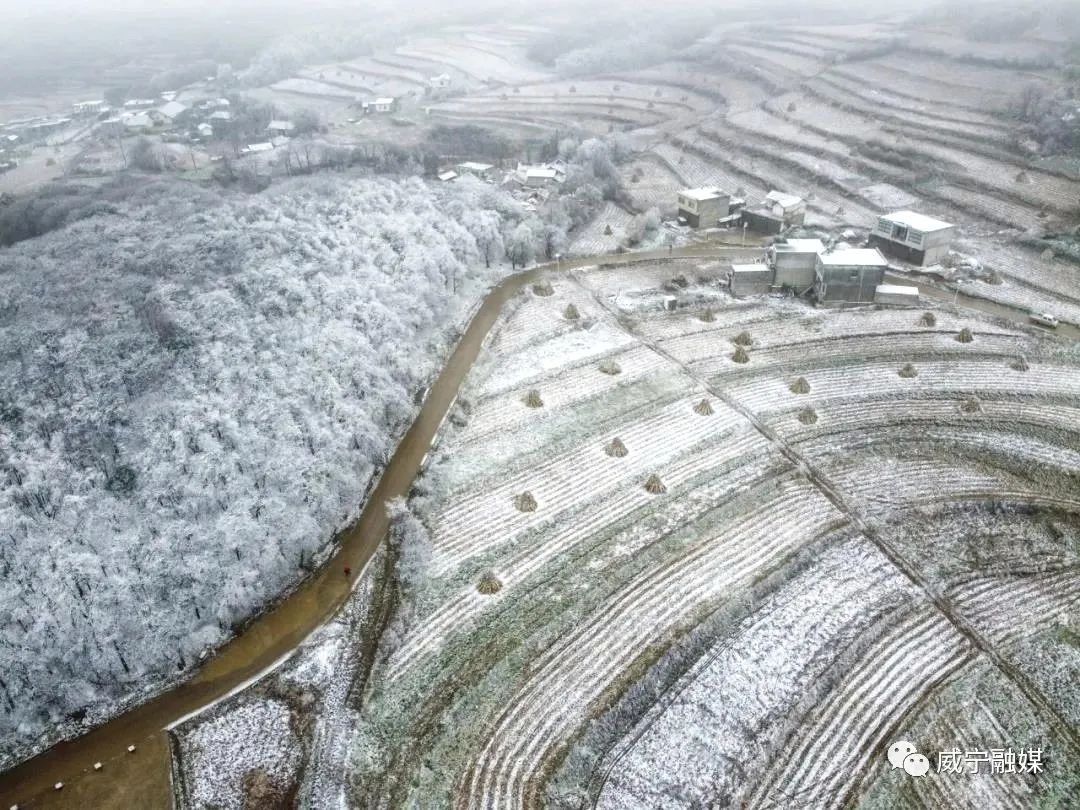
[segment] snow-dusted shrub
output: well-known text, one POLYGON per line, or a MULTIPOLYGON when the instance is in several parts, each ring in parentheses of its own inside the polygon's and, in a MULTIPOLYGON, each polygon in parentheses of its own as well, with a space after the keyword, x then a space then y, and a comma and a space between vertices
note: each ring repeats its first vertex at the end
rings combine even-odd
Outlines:
POLYGON ((612 360, 605 360, 600 363, 598 368, 602 373, 613 376, 620 374, 622 370, 618 363, 612 360))
POLYGON ((708 323, 715 322, 715 314, 711 308, 706 308, 699 317, 701 321, 708 323))
POLYGON ((481 245, 501 216, 465 188, 433 190, 419 181, 350 180, 339 177, 292 180, 266 193, 191 204, 186 190, 94 217, 1 251, 0 388, 4 474, 0 479, 0 603, 7 607, 0 638, 0 763, 68 730, 81 718, 95 722, 185 670, 320 562, 334 534, 357 516, 366 490, 414 413, 413 393, 438 366, 454 324, 498 272, 485 269, 481 245))
POLYGON ((532 289, 535 295, 545 297, 550 296, 554 294, 554 289, 550 282, 545 281, 537 283, 532 286, 532 289))

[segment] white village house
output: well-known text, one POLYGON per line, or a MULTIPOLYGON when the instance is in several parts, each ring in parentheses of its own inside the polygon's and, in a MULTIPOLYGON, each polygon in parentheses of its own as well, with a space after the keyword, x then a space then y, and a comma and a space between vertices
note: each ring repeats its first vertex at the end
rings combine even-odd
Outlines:
POLYGON ((939 264, 947 255, 956 230, 955 225, 913 211, 899 211, 879 217, 869 238, 870 244, 888 254, 920 266, 939 264))
POLYGON ((715 187, 701 187, 684 189, 678 192, 678 215, 692 228, 707 228, 716 227, 721 219, 728 216, 730 204, 730 195, 715 187))

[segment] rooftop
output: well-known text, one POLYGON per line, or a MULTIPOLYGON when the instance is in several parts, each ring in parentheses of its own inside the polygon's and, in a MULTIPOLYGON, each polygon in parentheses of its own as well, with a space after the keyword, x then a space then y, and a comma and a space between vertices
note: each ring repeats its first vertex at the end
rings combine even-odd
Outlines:
POLYGON ((458 168, 468 171, 485 172, 490 170, 495 167, 491 164, 469 161, 458 163, 458 168))
POLYGON ((182 103, 175 101, 171 101, 160 108, 160 112, 164 115, 170 118, 174 118, 186 111, 188 108, 182 103))
POLYGON ((888 294, 901 294, 915 296, 919 296, 919 290, 917 286, 886 284, 880 284, 875 287, 877 293, 888 294))
POLYGON ((830 253, 819 253, 819 259, 824 266, 867 266, 888 267, 888 262, 877 248, 848 248, 834 251, 830 253))
POLYGON ((778 242, 774 244, 774 248, 779 252, 804 253, 821 253, 826 249, 821 239, 804 239, 794 238, 792 239, 787 239, 786 242, 778 242))
POLYGON ((928 233, 952 227, 952 224, 921 214, 910 211, 900 211, 884 215, 881 218, 890 222, 901 224, 915 229, 923 233, 928 233))
POLYGON ((678 193, 682 196, 699 201, 712 200, 726 195, 719 188, 713 187, 700 187, 684 189, 678 193))
POLYGON ((393 97, 381 97, 375 99, 373 103, 378 106, 388 106, 394 104, 395 100, 393 97))
POLYGON ((766 195, 765 201, 768 203, 777 204, 785 208, 793 207, 798 205, 803 201, 799 196, 773 190, 766 195))
POLYGON ((753 263, 751 264, 732 264, 732 272, 737 274, 740 273, 771 273, 772 271, 768 265, 760 263, 753 263))

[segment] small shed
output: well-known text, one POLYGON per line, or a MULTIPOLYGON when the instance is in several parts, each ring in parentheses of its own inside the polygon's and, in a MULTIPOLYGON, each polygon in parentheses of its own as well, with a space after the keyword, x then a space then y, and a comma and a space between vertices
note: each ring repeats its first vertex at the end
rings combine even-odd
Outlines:
POLYGON ((459 175, 456 171, 451 170, 447 170, 442 172, 437 175, 438 180, 445 182, 449 182, 457 179, 459 175))
POLYGON ((920 301, 918 288, 914 286, 886 284, 880 284, 875 288, 874 300, 876 304, 899 306, 918 306, 920 301))
POLYGON ((749 229, 759 233, 776 234, 791 226, 804 224, 806 206, 801 197, 774 190, 768 193, 762 203, 742 210, 742 221, 749 229))
POLYGON ((767 292, 773 283, 773 270, 766 264, 756 263, 754 264, 733 264, 730 277, 730 286, 732 294, 737 296, 763 294, 767 292))
POLYGON ((870 244, 893 256, 920 266, 939 264, 947 255, 956 230, 955 225, 913 211, 899 211, 879 217, 870 236, 870 244))

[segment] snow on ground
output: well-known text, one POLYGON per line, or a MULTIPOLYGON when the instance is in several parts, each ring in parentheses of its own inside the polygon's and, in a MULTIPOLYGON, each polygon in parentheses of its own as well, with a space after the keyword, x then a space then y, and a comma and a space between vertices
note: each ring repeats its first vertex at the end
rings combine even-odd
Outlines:
MULTIPOLYGON (((1068 471, 1078 464, 1072 397, 1076 362, 1026 329, 941 310, 930 328, 911 310, 830 311, 781 300, 734 301, 719 291, 715 266, 653 263, 577 271, 546 297, 527 293, 508 307, 462 395, 472 403, 446 433, 418 490, 416 505, 431 529, 432 563, 413 624, 378 679, 355 750, 365 752, 353 776, 354 791, 408 778, 408 794, 441 806, 516 808, 578 795, 587 777, 607 808, 703 806, 734 796, 767 802, 799 792, 824 808, 849 800, 875 762, 887 728, 973 661, 971 644, 931 598, 939 587, 965 587, 953 573, 939 583, 941 563, 885 531, 886 543, 932 581, 928 592, 899 572, 873 541, 852 531, 854 515, 882 526, 895 519, 934 538, 934 526, 961 531, 962 506, 997 498, 1070 510, 1068 471), (708 628, 710 616, 735 618, 699 653, 686 640, 690 628, 708 628), (397 774, 385 759, 406 740, 425 764, 397 774), (750 333, 749 363, 733 362, 733 338, 750 333), (568 329, 559 319, 570 301, 590 326, 568 329), (623 373, 604 379, 599 360, 619 362, 623 373), (914 379, 897 374, 909 357, 919 369, 914 379), (528 408, 524 393, 539 391, 544 405, 528 408), (675 300, 674 312, 653 304, 659 294, 675 300), (1010 386, 1023 392, 1022 411, 1009 399, 1010 386), (1027 371, 1009 367, 1022 353, 1031 362, 1027 371), (955 339, 964 326, 976 333, 971 344, 955 339), (477 587, 487 577, 499 582, 495 594, 477 587), (802 373, 810 390, 791 390, 802 373), (664 491, 645 488, 654 474, 664 491), (651 357, 645 377, 634 365, 651 357), (978 408, 960 408, 975 393, 978 408)), ((1032 600, 1021 636, 1038 633, 1073 604, 1074 578, 1064 573, 1040 586, 983 588, 973 579, 954 603, 990 639, 1011 643, 1001 609, 1012 598, 1032 600)), ((1061 557, 1075 533, 1072 523, 1051 545, 1061 557)))
POLYGON ((286 796, 294 789, 302 758, 301 747, 291 728, 290 708, 282 702, 273 700, 250 700, 202 724, 184 738, 180 748, 180 758, 186 782, 192 786, 186 802, 191 808, 220 808, 224 810, 243 810, 253 804, 269 803, 268 796, 286 796), (254 802, 256 771, 265 774, 268 793, 260 802, 254 802))
POLYGON ((606 759, 602 767, 612 769, 596 806, 602 810, 632 810, 636 808, 680 808, 706 805, 717 794, 732 794, 742 786, 738 774, 762 769, 761 755, 768 744, 776 744, 793 721, 808 681, 824 677, 831 658, 828 650, 847 644, 869 628, 875 608, 910 594, 910 587, 881 555, 860 540, 850 540, 832 547, 806 572, 760 605, 755 613, 719 643, 657 705, 606 759), (759 739, 756 745, 746 746, 747 732, 759 739))

